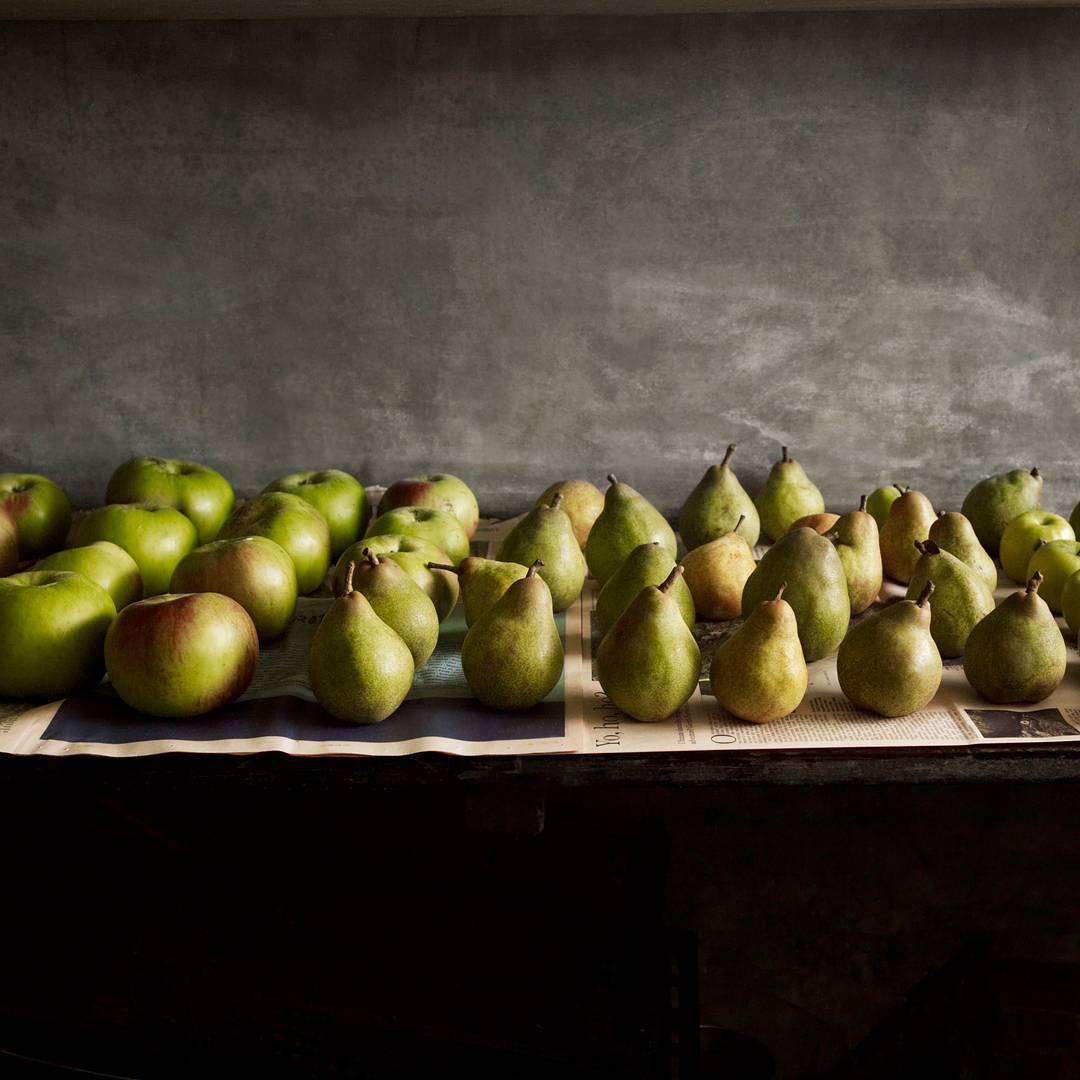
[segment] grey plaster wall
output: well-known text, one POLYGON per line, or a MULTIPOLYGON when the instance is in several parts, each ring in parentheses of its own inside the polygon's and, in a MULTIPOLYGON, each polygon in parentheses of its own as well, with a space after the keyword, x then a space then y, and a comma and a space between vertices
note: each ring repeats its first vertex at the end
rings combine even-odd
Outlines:
POLYGON ((1041 465, 1051 503, 1068 509, 1079 496, 1080 288, 1080 11, 694 17, 156 24, 0 24, 0 466, 52 473, 85 505, 100 501, 112 466, 136 451, 191 456, 220 466, 244 492, 293 467, 342 466, 379 482, 428 466, 461 473, 490 512, 518 509, 554 478, 616 471, 671 512, 729 440, 748 487, 760 482, 781 441, 789 443, 836 507, 885 480, 916 483, 942 504, 956 504, 974 479, 1005 465, 1041 465))

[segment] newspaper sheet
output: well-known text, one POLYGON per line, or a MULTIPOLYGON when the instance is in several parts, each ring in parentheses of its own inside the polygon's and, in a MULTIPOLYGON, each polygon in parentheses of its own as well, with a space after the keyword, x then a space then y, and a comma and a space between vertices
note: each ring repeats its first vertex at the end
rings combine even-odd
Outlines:
MULTIPOLYGON (((307 682, 307 656, 313 634, 332 601, 329 596, 301 599, 293 627, 284 638, 263 648, 253 685, 237 702, 203 718, 160 720, 130 711, 105 684, 93 692, 47 705, 0 701, 0 751, 15 754, 138 756, 169 752, 246 753, 274 750, 297 755, 398 756, 433 750, 466 756, 550 753, 627 753, 745 749, 897 747, 1080 741, 1080 659, 1070 634, 1069 668, 1061 687, 1045 701, 1031 707, 992 707, 974 697, 958 661, 947 661, 941 690, 926 709, 901 719, 882 719, 851 707, 838 688, 834 657, 812 663, 807 697, 792 716, 767 725, 746 724, 725 713, 711 693, 708 674, 713 652, 737 624, 702 623, 694 630, 702 646, 702 675, 692 699, 670 719, 654 725, 633 721, 612 705, 596 680, 593 660, 599 639, 593 616, 597 589, 589 580, 580 600, 557 619, 567 653, 562 680, 544 702, 520 713, 506 714, 484 708, 472 698, 461 668, 459 651, 466 630, 460 605, 443 624, 436 652, 421 671, 407 700, 393 717, 376 726, 338 724, 318 706, 307 682)), ((474 553, 491 554, 513 522, 484 522, 473 541, 474 553)), ((897 599, 902 590, 887 585, 880 602, 897 599)), ((1013 587, 1001 586, 999 600, 1013 587)))

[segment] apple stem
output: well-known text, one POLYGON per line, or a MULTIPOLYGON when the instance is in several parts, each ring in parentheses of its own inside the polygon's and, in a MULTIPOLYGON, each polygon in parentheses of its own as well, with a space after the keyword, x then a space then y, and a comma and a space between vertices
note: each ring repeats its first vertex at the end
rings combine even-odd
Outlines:
POLYGON ((425 566, 430 570, 439 570, 451 572, 458 575, 460 572, 458 568, 450 564, 444 564, 429 562, 425 566))
POLYGON ((525 578, 531 578, 536 576, 540 567, 544 566, 543 561, 537 558, 529 568, 525 578))
POLYGON ((921 608, 924 606, 929 599, 935 588, 934 582, 928 580, 921 592, 916 602, 917 606, 921 608))
POLYGON ((354 591, 353 581, 356 565, 355 561, 350 560, 346 572, 344 587, 343 596, 347 596, 354 591))
POLYGON ((1028 582, 1026 586, 1026 595, 1030 595, 1037 594, 1040 586, 1043 580, 1043 576, 1040 571, 1036 571, 1032 577, 1028 582))
POLYGON ((781 461, 785 463, 789 462, 789 451, 787 446, 782 446, 782 456, 781 461))
POLYGON ((672 570, 664 581, 657 587, 661 593, 667 593, 670 588, 684 571, 682 564, 677 564, 672 570))
POLYGON ((727 466, 736 449, 736 444, 729 444, 727 448, 724 456, 721 462, 721 468, 727 466))

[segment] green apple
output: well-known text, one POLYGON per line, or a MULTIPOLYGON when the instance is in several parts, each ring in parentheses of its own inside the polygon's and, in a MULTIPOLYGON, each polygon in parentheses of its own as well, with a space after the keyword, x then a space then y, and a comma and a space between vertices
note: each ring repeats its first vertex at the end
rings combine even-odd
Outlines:
MULTIPOLYGON (((1001 537, 999 552, 1000 561, 1005 572, 1013 581, 1022 584, 1028 582, 1027 567, 1032 555, 1041 541, 1075 540, 1075 535, 1067 520, 1046 510, 1029 510, 1015 517, 1008 523, 1001 537)), ((1039 595, 1046 597, 1041 587, 1039 595)))
POLYGON ((34 570, 67 571, 81 574, 105 589, 110 595, 118 612, 129 604, 142 598, 143 586, 138 564, 124 549, 112 542, 102 540, 85 546, 72 548, 56 552, 37 563, 34 570))
POLYGON ((0 578, 0 697, 23 698, 61 698, 74 691, 95 686, 104 671, 103 646, 107 633, 117 614, 108 592, 82 575, 69 572, 33 571, 0 578))
POLYGON ((291 557, 296 573, 299 594, 312 593, 323 584, 329 568, 331 554, 329 528, 323 516, 309 503, 298 496, 283 492, 267 492, 259 495, 239 505, 226 522, 219 535, 223 540, 255 535, 265 536, 280 545, 291 557))
POLYGON ((0 478, 0 505, 5 505, 17 525, 20 559, 34 559, 48 554, 63 546, 71 524, 72 515, 70 503, 63 489, 45 477, 34 474, 1 473, 0 478))
POLYGON ((450 564, 449 555, 431 543, 420 538, 395 534, 371 537, 351 545, 339 558, 333 574, 333 592, 338 596, 343 594, 347 569, 350 562, 360 563, 364 549, 370 549, 373 554, 386 557, 397 563, 431 599, 441 623, 457 604, 460 589, 457 574, 450 571, 429 569, 427 563, 450 564))
POLYGON ((1069 519, 1069 523, 1073 528, 1075 533, 1080 527, 1080 503, 1078 503, 1071 512, 1069 519))
POLYGON ((4 506, 0 504, 0 576, 5 576, 14 572, 17 568, 19 560, 18 551, 18 531, 13 514, 4 506))
POLYGON ((1068 578, 1062 590, 1061 601, 1062 612, 1069 627, 1074 632, 1080 632, 1080 571, 1068 578))
POLYGON ((312 505, 320 512, 328 524, 331 540, 331 554, 334 559, 360 536, 370 517, 370 507, 364 487, 351 475, 338 469, 313 472, 298 472, 281 477, 265 487, 264 492, 280 491, 296 495, 312 505))
POLYGON ((367 529, 365 536, 398 535, 414 536, 428 541, 448 554, 452 563, 456 566, 469 554, 469 538, 464 525, 452 514, 443 510, 415 507, 401 507, 379 515, 367 529))
POLYGON ((195 525, 177 509, 147 504, 116 504, 94 509, 76 523, 72 537, 75 545, 84 545, 100 540, 108 540, 122 547, 137 563, 143 584, 143 596, 150 597, 167 591, 176 564, 198 544, 195 525))
POLYGON ((1027 570, 1028 581, 1038 571, 1044 576, 1038 591, 1039 595, 1056 615, 1062 613, 1062 595, 1066 583, 1073 574, 1080 570, 1080 543, 1073 540, 1054 540, 1038 546, 1030 558, 1027 570))
POLYGON ((118 467, 109 480, 106 495, 107 503, 147 503, 176 508, 196 525, 199 544, 205 544, 215 538, 234 505, 234 493, 228 481, 216 471, 200 463, 154 457, 135 457, 118 467))
POLYGON ((253 619, 260 641, 269 641, 282 635, 292 623, 296 611, 298 593, 296 573, 291 557, 280 545, 264 536, 250 536, 242 538, 219 540, 197 548, 183 558, 172 575, 170 593, 191 593, 214 592, 230 597, 241 605, 253 619))
POLYGON ((448 474, 437 473, 433 474, 423 474, 397 481, 386 490, 379 504, 379 514, 405 507, 421 507, 449 511, 462 523, 469 539, 475 534, 479 518, 479 509, 475 495, 461 479, 448 474))
POLYGON ((876 489, 867 498, 866 510, 877 522, 879 530, 883 527, 888 518, 891 504, 903 494, 903 489, 896 485, 887 485, 876 489))
POLYGON ((118 615, 105 638, 105 664, 111 683, 122 700, 134 709, 156 716, 173 717, 201 715, 234 700, 249 687, 259 658, 258 636, 252 619, 238 602, 215 592, 187 594, 166 594, 134 603, 118 615))

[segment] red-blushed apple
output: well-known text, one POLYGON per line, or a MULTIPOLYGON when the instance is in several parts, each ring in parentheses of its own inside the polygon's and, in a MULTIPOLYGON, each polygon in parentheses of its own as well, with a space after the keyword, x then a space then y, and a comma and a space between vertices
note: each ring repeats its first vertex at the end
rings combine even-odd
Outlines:
POLYGON ((111 541, 125 550, 137 563, 143 582, 143 596, 150 597, 166 591, 176 566, 183 557, 197 545, 197 533, 194 524, 177 509, 147 504, 116 504, 94 509, 76 523, 73 533, 74 545, 81 546, 100 540, 111 541))
POLYGON ((109 593, 118 611, 129 604, 142 598, 143 589, 141 575, 137 563, 122 547, 109 541, 97 541, 85 546, 66 549, 55 553, 38 562, 34 570, 67 571, 81 574, 102 587, 109 593))
POLYGON ((226 522, 219 535, 222 540, 254 535, 265 536, 280 545, 291 557, 296 573, 299 594, 312 593, 324 583, 330 564, 330 534, 326 521, 313 506, 296 495, 280 492, 262 493, 239 505, 226 522))
POLYGON ((405 507, 421 507, 451 512, 462 523, 469 539, 475 534, 479 518, 479 507, 475 496, 466 484, 458 477, 443 473, 423 474, 397 481, 386 490, 379 504, 379 513, 405 507))
POLYGON ((325 470, 310 472, 297 472, 282 477, 265 486, 264 492, 280 491, 296 495, 312 505, 322 514, 330 530, 332 558, 336 558, 361 535, 370 518, 370 507, 364 487, 352 475, 340 470, 325 470))
POLYGON ((129 605, 117 617, 105 638, 105 663, 110 681, 123 702, 141 712, 165 718, 202 715, 239 697, 250 685, 259 657, 258 635, 250 616, 237 601, 217 593, 164 594, 129 605))
POLYGON ((216 592, 230 597, 239 603, 251 616, 261 641, 268 641, 278 637, 288 629, 294 618, 298 595, 296 574, 292 559, 281 546, 263 535, 216 541, 198 548, 184 557, 174 572, 170 587, 170 593, 216 592))
POLYGON ((76 690, 90 688, 100 680, 104 668, 103 646, 107 633, 117 614, 108 592, 80 574, 68 572, 31 571, 0 578, 0 697, 21 698, 60 698, 76 690))
POLYGON ((447 511, 417 507, 403 507, 382 514, 371 523, 366 532, 366 537, 385 535, 398 535, 415 536, 425 540, 446 552, 455 566, 469 555, 469 539, 464 527, 456 517, 447 511))
POLYGON ((63 547, 71 525, 72 515, 70 503, 63 489, 47 478, 36 474, 1 473, 0 478, 0 503, 13 515, 18 531, 19 557, 25 560, 38 558, 63 547))
POLYGON ((106 503, 145 503, 176 508, 196 525, 199 545, 214 539, 233 508, 235 499, 232 487, 222 475, 207 466, 194 462, 153 457, 135 457, 118 467, 109 480, 106 495, 106 503))
POLYGON ((451 571, 429 569, 427 563, 449 564, 449 556, 435 545, 418 537, 399 535, 383 535, 364 539, 346 549, 334 568, 332 587, 336 596, 342 595, 349 562, 361 563, 365 547, 380 558, 386 557, 397 563, 415 583, 423 589, 432 601, 441 623, 456 605, 460 590, 458 576, 451 571))
POLYGON ((13 514, 4 506, 0 504, 0 576, 5 576, 14 572, 17 568, 19 560, 18 551, 18 535, 17 528, 13 514))

